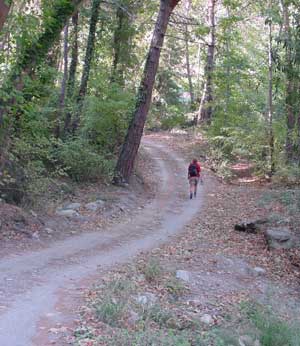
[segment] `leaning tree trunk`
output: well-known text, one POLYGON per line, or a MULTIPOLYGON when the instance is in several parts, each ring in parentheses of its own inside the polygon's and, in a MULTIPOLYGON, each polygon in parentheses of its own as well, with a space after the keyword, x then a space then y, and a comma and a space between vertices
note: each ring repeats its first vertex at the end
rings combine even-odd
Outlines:
POLYGON ((80 120, 80 115, 82 111, 85 96, 87 91, 87 87, 89 76, 91 64, 94 52, 95 45, 96 31, 99 15, 99 11, 101 0, 93 0, 90 21, 88 40, 86 50, 83 69, 80 86, 79 91, 77 98, 77 107, 78 107, 72 126, 73 134, 79 126, 80 120))
POLYGON ((12 1, 2 0, 0 0, 0 31, 1 31, 7 18, 10 8, 12 1))
POLYGON ((171 13, 180 0, 161 0, 159 12, 145 66, 143 75, 137 96, 136 105, 132 120, 129 127, 117 164, 114 181, 116 183, 128 182, 133 171, 134 165, 143 132, 144 127, 151 101, 154 82, 159 63, 160 53, 162 48, 165 35, 171 13))
POLYGON ((195 122, 197 123, 199 118, 204 122, 210 123, 213 113, 212 109, 213 95, 213 74, 214 66, 215 44, 216 39, 215 18, 215 7, 217 0, 209 0, 208 10, 209 14, 208 16, 210 29, 208 46, 207 51, 207 59, 205 69, 205 77, 204 88, 200 104, 198 115, 195 122))
MULTIPOLYGON (((12 68, 12 70, 8 78, 3 85, 5 85, 2 91, 4 95, 6 94, 11 95, 15 89, 22 92, 24 85, 23 81, 25 76, 31 76, 39 64, 44 61, 48 53, 59 37, 61 32, 69 19, 76 10, 82 1, 83 0, 71 0, 65 1, 57 0, 53 0, 50 13, 49 14, 50 18, 43 25, 43 29, 38 38, 24 46, 20 53, 16 62, 12 68)), ((3 127, 3 118, 6 113, 9 113, 11 108, 16 102, 14 97, 4 99, 0 99, 0 127, 3 127)))

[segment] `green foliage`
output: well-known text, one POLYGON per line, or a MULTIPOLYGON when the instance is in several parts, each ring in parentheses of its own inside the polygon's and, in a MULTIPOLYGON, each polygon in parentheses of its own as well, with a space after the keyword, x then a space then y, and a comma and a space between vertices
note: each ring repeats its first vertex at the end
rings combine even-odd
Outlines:
POLYGON ((119 320, 122 316, 125 308, 124 302, 120 300, 120 301, 115 300, 117 299, 113 299, 110 297, 106 297, 103 301, 98 303, 95 307, 95 311, 97 318, 101 321, 110 325, 111 326, 117 326, 119 320))
POLYGON ((170 321, 173 317, 174 319, 173 313, 163 308, 158 304, 152 305, 149 309, 144 312, 144 320, 151 320, 155 322, 161 327, 168 326, 168 321, 170 321))
POLYGON ((256 328, 258 332, 259 339, 262 346, 300 346, 300 326, 296 324, 293 324, 275 317, 271 311, 264 309, 258 305, 254 304, 249 304, 244 306, 244 311, 250 320, 256 328))
POLYGON ((171 279, 167 281, 166 286, 167 289, 169 293, 176 297, 180 297, 181 296, 185 293, 186 289, 186 288, 182 281, 176 278, 177 277, 172 277, 171 279))
MULTIPOLYGON (((185 125, 186 121, 186 119, 184 115, 182 114, 177 114, 174 112, 176 114, 172 114, 161 119, 161 128, 164 130, 168 130, 172 129, 176 127, 182 127, 185 125)), ((169 111, 173 112, 172 111, 171 108, 169 111)), ((175 111, 177 110, 176 108, 175 111)))
POLYGON ((73 139, 61 144, 57 149, 56 152, 57 159, 68 175, 73 179, 78 182, 83 181, 94 181, 102 177, 110 177, 113 172, 114 162, 111 160, 107 160, 104 155, 96 151, 89 143, 89 142, 81 138, 73 139))
POLYGON ((101 92, 101 97, 97 96, 89 96, 86 103, 85 112, 86 116, 84 122, 83 134, 93 143, 100 148, 102 152, 113 154, 118 152, 120 146, 123 142, 132 112, 134 102, 134 98, 132 93, 122 89, 116 84, 114 84, 109 87, 108 85, 103 86, 103 95, 101 92))
POLYGON ((245 159, 255 163, 255 168, 258 173, 264 173, 269 171, 268 155, 269 155, 265 132, 263 125, 259 126, 259 123, 254 125, 246 124, 242 127, 234 127, 218 128, 218 121, 215 121, 208 132, 208 138, 210 145, 210 155, 215 163, 217 169, 222 176, 229 177, 230 173, 228 167, 230 164, 245 159), (249 128, 249 125, 256 128, 256 135, 255 138, 249 128))
POLYGON ((263 205, 267 204, 267 205, 272 203, 273 202, 278 202, 285 206, 288 213, 292 216, 298 216, 300 212, 300 190, 299 188, 295 188, 293 189, 286 189, 282 190, 280 189, 272 191, 269 192, 262 197, 260 203, 263 205))
POLYGON ((149 282, 153 282, 157 280, 161 275, 162 273, 162 269, 158 261, 152 258, 145 264, 145 265, 142 269, 143 274, 144 274, 147 281, 149 282))

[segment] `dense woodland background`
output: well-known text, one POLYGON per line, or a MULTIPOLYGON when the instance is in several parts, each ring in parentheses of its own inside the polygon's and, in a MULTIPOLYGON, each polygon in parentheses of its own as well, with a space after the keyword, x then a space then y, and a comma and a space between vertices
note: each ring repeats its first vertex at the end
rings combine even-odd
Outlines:
POLYGON ((228 176, 230 163, 245 161, 253 163, 258 174, 295 183, 300 179, 300 9, 298 0, 163 0, 159 1, 121 0, 52 0, 20 0, 6 1, 0 0, 0 136, 1 172, 0 183, 1 197, 9 202, 19 203, 62 186, 60 182, 70 178, 77 181, 111 180, 121 172, 121 178, 131 176, 131 166, 124 174, 124 140, 127 145, 127 158, 133 164, 148 111, 146 99, 152 100, 146 124, 148 130, 169 129, 180 127, 203 131, 210 145, 209 154, 214 160, 215 166, 221 175, 228 176), (164 27, 169 23, 162 47, 164 27), (160 61, 157 73, 155 65, 160 53, 160 61), (150 79, 156 75, 153 91, 150 79), (126 136, 128 128, 132 131, 126 136), (134 150, 128 150, 134 144, 134 150))

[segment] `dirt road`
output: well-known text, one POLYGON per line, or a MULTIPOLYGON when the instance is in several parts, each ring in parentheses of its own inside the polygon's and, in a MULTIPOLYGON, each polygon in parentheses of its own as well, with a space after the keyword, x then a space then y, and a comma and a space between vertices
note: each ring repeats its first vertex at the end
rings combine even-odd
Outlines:
POLYGON ((0 264, 0 345, 11 346, 45 346, 49 344, 50 340, 38 341, 38 337, 41 327, 41 322, 45 319, 55 322, 59 322, 63 315, 58 306, 58 301, 64 293, 77 289, 83 281, 87 281, 96 273, 99 268, 104 269, 129 260, 142 251, 148 250, 170 240, 172 236, 180 232, 200 209, 204 192, 201 188, 196 199, 189 200, 186 176, 186 161, 168 148, 166 144, 149 138, 143 140, 143 145, 155 161, 157 178, 160 182, 158 192, 153 202, 147 205, 135 218, 120 224, 116 227, 98 232, 79 235, 51 245, 51 247, 31 253, 27 253, 3 259, 0 264))

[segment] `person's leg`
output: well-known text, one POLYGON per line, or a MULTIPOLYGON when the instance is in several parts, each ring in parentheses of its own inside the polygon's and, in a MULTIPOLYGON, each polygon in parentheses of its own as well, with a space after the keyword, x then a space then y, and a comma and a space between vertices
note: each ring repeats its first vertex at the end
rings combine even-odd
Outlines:
POLYGON ((199 182, 198 177, 196 180, 195 178, 194 191, 194 197, 196 197, 197 192, 198 180, 199 182))
POLYGON ((190 193, 190 199, 192 199, 194 190, 194 186, 192 178, 189 179, 190 193))

